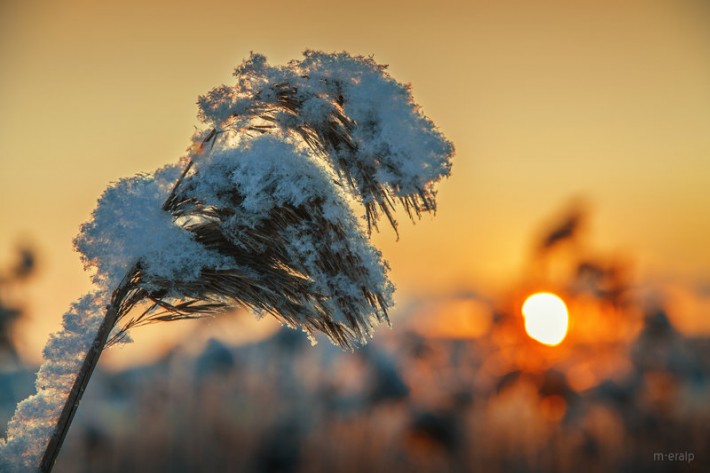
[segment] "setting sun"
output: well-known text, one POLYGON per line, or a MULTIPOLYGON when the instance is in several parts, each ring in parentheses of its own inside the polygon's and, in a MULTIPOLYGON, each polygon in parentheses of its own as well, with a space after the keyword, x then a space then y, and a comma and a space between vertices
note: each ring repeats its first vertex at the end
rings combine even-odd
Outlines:
POLYGON ((569 321, 567 308, 563 300, 555 294, 549 293, 537 293, 528 297, 525 301, 522 307, 522 313, 525 320, 525 328, 528 335, 535 340, 543 344, 550 346, 555 346, 563 341, 567 333, 569 321))

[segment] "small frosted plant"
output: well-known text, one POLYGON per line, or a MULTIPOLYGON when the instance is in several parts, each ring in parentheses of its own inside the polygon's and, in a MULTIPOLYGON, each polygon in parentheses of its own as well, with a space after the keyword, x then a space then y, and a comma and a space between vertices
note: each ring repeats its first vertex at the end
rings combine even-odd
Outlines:
POLYGON ((388 266, 367 238, 383 215, 396 230, 395 210, 399 204, 411 219, 436 209, 434 185, 450 171, 453 148, 413 101, 408 87, 397 82, 371 58, 307 51, 302 59, 280 67, 269 66, 264 56, 254 54, 235 70, 236 85, 217 87, 198 100, 202 128, 193 138, 193 144, 180 163, 116 182, 104 192, 90 221, 84 224, 74 243, 87 267, 93 270, 94 291, 75 302, 64 317, 63 330, 50 336, 36 382, 37 393, 20 403, 9 424, 6 440, 0 440, 0 471, 50 471, 102 350, 114 343, 127 340, 129 330, 139 325, 213 315, 241 305, 259 315, 270 314, 290 327, 300 327, 311 336, 320 331, 341 347, 350 348, 366 343, 376 325, 387 321, 394 288, 387 277, 388 266), (356 216, 356 208, 363 208, 363 226, 356 216))

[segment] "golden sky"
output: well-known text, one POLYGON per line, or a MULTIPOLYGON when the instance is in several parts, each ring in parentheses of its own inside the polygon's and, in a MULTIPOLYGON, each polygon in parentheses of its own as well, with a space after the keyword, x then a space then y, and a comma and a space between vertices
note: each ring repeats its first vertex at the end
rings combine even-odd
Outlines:
MULTIPOLYGON (((9 261, 16 243, 30 240, 41 252, 40 272, 22 295, 32 320, 23 327, 24 353, 36 359, 49 332, 55 330, 67 305, 85 292, 90 284, 70 243, 108 182, 178 160, 187 146, 196 122, 196 97, 219 83, 231 83, 231 69, 252 51, 264 53, 273 63, 284 63, 306 48, 374 55, 399 81, 412 83, 415 99, 457 147, 452 177, 440 186, 439 214, 413 225, 402 221, 400 242, 388 230, 374 238, 391 264, 400 302, 419 292, 446 292, 455 287, 499 288, 516 277, 530 249, 530 238, 540 221, 572 197, 582 196, 593 204, 592 237, 601 247, 630 257, 639 279, 692 286, 710 282, 710 11, 701 0, 531 1, 344 2, 322 1, 289 2, 5 0, 0 1, 0 200, 4 217, 0 233, 0 263, 9 261)), ((159 334, 186 329, 163 325, 159 334)))

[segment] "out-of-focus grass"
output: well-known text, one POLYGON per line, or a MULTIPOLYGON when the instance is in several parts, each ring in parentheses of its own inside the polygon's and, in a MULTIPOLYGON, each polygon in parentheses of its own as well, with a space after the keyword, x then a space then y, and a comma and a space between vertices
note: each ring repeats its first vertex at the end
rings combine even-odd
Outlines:
POLYGON ((248 346, 229 347, 213 340, 198 358, 176 351, 158 365, 109 375, 104 372, 91 389, 56 468, 60 471, 148 471, 349 472, 374 471, 443 472, 483 471, 492 472, 705 471, 710 424, 708 341, 684 338, 672 328, 665 313, 659 310, 647 313, 640 333, 628 341, 567 348, 563 358, 541 356, 535 341, 495 332, 509 330, 495 323, 488 336, 476 339, 427 338, 410 331, 392 331, 356 353, 345 353, 323 343, 312 349, 301 334, 285 329, 269 340, 248 346), (694 462, 654 462, 654 453, 693 452, 694 462))
POLYGON ((370 344, 355 352, 343 352, 324 341, 312 348, 303 334, 285 328, 261 342, 233 347, 212 339, 197 356, 179 346, 157 364, 114 373, 98 372, 87 392, 57 465, 57 472, 341 472, 623 472, 705 472, 710 468, 710 339, 686 337, 672 325, 677 308, 643 301, 625 265, 590 250, 580 242, 578 231, 581 214, 576 209, 556 221, 542 234, 522 278, 504 296, 488 297, 466 290, 436 303, 425 303, 396 320, 393 331, 380 331, 370 344), (537 290, 552 290, 564 298, 570 310, 570 328, 566 339, 556 347, 543 346, 526 335, 520 309, 524 297, 537 290), (685 454, 682 460, 669 460, 667 454, 685 454))

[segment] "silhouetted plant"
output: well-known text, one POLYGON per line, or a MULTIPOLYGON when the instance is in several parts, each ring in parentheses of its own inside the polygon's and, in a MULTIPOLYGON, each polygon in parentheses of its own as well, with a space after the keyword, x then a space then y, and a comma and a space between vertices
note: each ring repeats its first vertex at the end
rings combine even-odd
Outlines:
POLYGON ((4 271, 0 271, 0 362, 3 357, 13 360, 17 360, 17 351, 13 337, 13 331, 14 327, 22 315, 22 310, 9 304, 4 298, 6 289, 24 280, 34 272, 36 263, 35 253, 29 248, 25 247, 18 248, 18 256, 17 261, 4 271))

